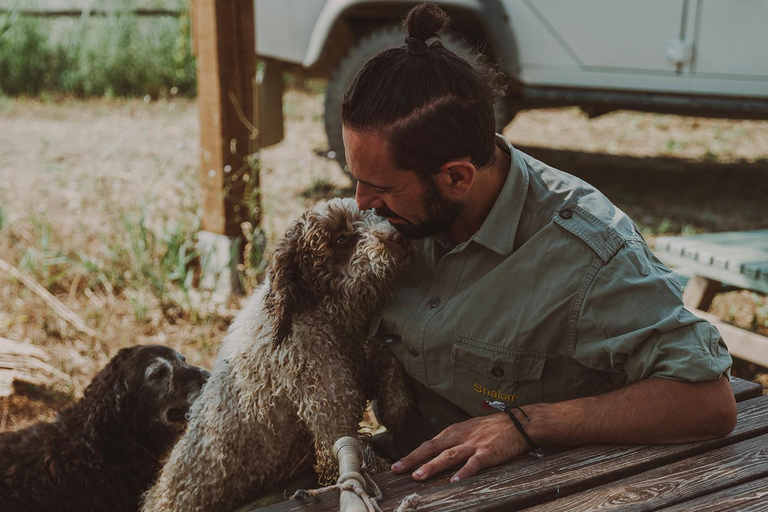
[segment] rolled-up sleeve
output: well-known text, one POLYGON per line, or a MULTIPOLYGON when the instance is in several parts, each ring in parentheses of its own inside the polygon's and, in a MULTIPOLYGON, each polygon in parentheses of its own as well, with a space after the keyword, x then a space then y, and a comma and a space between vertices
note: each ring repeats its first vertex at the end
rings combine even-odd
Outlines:
POLYGON ((691 382, 709 381, 717 379, 728 371, 732 362, 720 333, 708 322, 695 316, 684 308, 679 281, 676 274, 660 263, 643 242, 629 242, 606 264, 599 269, 586 292, 576 321, 574 337, 574 358, 589 368, 624 374, 627 383, 632 383, 651 377, 658 377, 691 382))

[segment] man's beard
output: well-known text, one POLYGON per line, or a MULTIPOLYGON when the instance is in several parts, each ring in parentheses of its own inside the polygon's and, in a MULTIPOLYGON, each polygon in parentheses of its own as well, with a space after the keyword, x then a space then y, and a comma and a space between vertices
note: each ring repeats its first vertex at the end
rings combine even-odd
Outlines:
POLYGON ((435 236, 444 232, 451 227, 462 211, 463 206, 460 202, 448 199, 440 192, 434 182, 424 180, 426 192, 423 202, 423 208, 427 215, 427 219, 419 224, 414 224, 401 217, 387 207, 375 209, 377 215, 390 219, 395 218, 403 220, 406 224, 396 223, 391 225, 407 238, 412 239, 418 239, 435 236))

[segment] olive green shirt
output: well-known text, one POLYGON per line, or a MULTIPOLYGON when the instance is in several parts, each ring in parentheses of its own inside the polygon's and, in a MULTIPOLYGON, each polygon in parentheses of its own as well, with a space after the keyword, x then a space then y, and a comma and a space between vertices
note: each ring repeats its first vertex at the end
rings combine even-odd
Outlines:
POLYGON ((473 238, 452 248, 447 246, 445 237, 423 239, 421 257, 410 281, 399 289, 370 328, 379 333, 412 377, 474 416, 492 412, 483 408, 484 400, 500 400, 517 405, 565 400, 600 394, 653 376, 691 382, 715 380, 727 372, 732 362, 719 332, 710 324, 684 309, 679 278, 652 255, 630 218, 593 187, 578 178, 548 166, 513 148, 501 135, 500 146, 509 147, 512 162, 507 179, 488 217, 473 238))

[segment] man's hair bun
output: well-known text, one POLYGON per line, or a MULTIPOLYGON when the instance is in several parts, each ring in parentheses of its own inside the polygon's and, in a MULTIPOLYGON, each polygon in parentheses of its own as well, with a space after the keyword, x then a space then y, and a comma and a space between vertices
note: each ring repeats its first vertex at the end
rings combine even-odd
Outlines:
POLYGON ((436 5, 432 3, 424 3, 416 6, 409 11, 404 22, 406 33, 411 37, 424 41, 433 37, 439 37, 440 32, 445 28, 448 22, 448 17, 446 13, 436 5))

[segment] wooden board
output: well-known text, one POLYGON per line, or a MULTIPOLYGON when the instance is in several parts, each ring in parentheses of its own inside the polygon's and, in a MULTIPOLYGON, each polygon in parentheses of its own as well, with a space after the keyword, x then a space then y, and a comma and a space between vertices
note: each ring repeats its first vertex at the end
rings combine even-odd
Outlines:
POLYGON ((655 242, 654 251, 661 260, 670 265, 682 267, 698 275, 726 284, 762 292, 768 294, 768 230, 757 230, 753 231, 718 233, 677 237, 658 237, 655 242))
MULTIPOLYGON (((589 446, 558 452, 549 452, 541 459, 527 455, 507 464, 484 471, 479 475, 455 484, 449 482, 451 471, 426 483, 415 482, 408 475, 395 477, 392 473, 374 476, 386 498, 379 503, 384 511, 394 510, 405 495, 415 492, 422 496, 417 511, 499 510, 509 511, 534 506, 644 472, 768 434, 768 396, 742 402, 738 405, 739 420, 734 432, 723 438, 703 442, 678 445, 631 446, 619 445, 589 446)), ((338 510, 338 496, 332 494, 304 503, 289 501, 262 509, 268 511, 323 511, 338 510)))
POLYGON ((768 476, 768 434, 742 442, 711 451, 670 464, 557 500, 527 509, 526 512, 561 512, 595 510, 607 511, 616 510, 654 510, 662 506, 673 505, 762 477, 768 476))
POLYGON ((760 384, 734 377, 731 377, 730 382, 736 402, 739 402, 762 396, 762 387, 760 384))
POLYGON ((660 509, 666 512, 688 512, 692 511, 703 512, 717 512, 729 510, 744 512, 768 511, 768 476, 753 481, 703 496, 698 498, 660 509))

